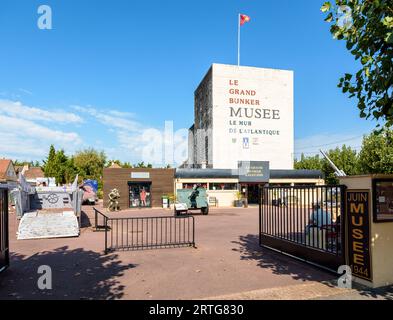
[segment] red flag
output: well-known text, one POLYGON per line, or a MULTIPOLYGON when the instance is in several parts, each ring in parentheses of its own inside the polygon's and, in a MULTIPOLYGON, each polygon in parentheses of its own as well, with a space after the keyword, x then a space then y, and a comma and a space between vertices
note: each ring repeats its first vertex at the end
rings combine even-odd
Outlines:
POLYGON ((240 25, 242 26, 246 23, 251 21, 249 20, 251 20, 249 16, 242 14, 240 14, 240 25))

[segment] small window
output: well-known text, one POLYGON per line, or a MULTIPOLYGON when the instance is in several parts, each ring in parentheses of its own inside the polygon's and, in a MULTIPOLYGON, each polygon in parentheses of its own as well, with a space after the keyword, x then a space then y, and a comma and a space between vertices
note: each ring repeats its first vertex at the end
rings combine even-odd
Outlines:
POLYGON ((183 183, 182 185, 182 189, 192 189, 197 186, 202 188, 207 189, 207 183, 183 183))
POLYGON ((210 186, 210 190, 215 190, 219 191, 222 190, 227 191, 234 190, 238 190, 238 186, 237 183, 211 183, 210 186))

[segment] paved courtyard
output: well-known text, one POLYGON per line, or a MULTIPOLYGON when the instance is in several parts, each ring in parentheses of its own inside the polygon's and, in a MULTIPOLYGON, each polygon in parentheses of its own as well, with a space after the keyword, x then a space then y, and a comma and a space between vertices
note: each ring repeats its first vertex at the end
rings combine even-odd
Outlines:
MULTIPOLYGON (((91 207, 86 206, 83 213, 81 236, 77 238, 29 240, 17 240, 15 235, 17 224, 14 213, 10 218, 10 234, 11 266, 5 273, 0 275, 0 299, 201 299, 252 298, 256 299, 271 298, 316 298, 337 295, 341 291, 333 286, 322 283, 334 280, 335 276, 314 267, 259 247, 258 242, 258 208, 239 209, 233 208, 212 209, 208 216, 196 215, 196 240, 197 248, 181 248, 120 252, 115 252, 104 256, 104 233, 94 232, 92 228, 94 214, 91 207), (52 267, 53 290, 42 291, 37 288, 38 268, 41 264, 52 267)), ((172 211, 160 209, 149 209, 114 213, 119 216, 149 216, 172 215, 172 211)))

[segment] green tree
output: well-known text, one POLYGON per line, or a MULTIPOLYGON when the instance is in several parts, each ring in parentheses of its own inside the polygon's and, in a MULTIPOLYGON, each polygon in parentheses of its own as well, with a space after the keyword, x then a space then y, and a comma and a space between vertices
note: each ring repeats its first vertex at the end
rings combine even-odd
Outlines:
POLYGON ((27 165, 31 167, 41 167, 41 165, 39 161, 26 161, 14 160, 13 162, 14 166, 23 166, 27 165))
POLYGON ((43 169, 44 173, 46 177, 53 177, 56 179, 56 183, 59 185, 72 182, 75 176, 75 172, 74 168, 72 164, 72 160, 69 159, 63 150, 56 151, 54 146, 51 144, 47 159, 42 162, 44 162, 43 169))
MULTIPOLYGON (((357 174, 358 162, 358 157, 357 152, 350 147, 343 145, 342 147, 330 150, 326 153, 330 159, 334 162, 337 167, 342 170, 348 175, 357 174)), ((295 160, 295 169, 320 170, 323 172, 325 178, 326 184, 333 185, 338 183, 338 180, 333 169, 327 160, 318 156, 320 155, 310 156, 307 157, 302 153, 300 160, 295 160)))
POLYGON ((294 167, 296 170, 304 170, 302 169, 311 170, 322 170, 323 166, 323 161, 318 155, 312 156, 306 156, 303 154, 301 154, 301 158, 299 160, 295 158, 295 162, 294 167))
POLYGON ((106 163, 106 154, 102 151, 98 151, 92 148, 91 148, 76 152, 73 158, 73 163, 76 169, 76 171, 79 175, 81 179, 93 179, 101 182, 102 177, 102 173, 106 163))
POLYGON ((132 168, 132 164, 129 162, 125 162, 122 164, 122 168, 132 168))
POLYGON ((56 152, 55 161, 55 173, 51 176, 56 178, 56 183, 59 184, 64 184, 68 182, 67 179, 66 174, 68 169, 69 161, 68 157, 65 154, 64 150, 60 150, 56 152))
POLYGON ((340 79, 339 86, 344 93, 348 93, 350 98, 356 97, 361 118, 384 120, 389 127, 393 124, 393 0, 335 0, 335 4, 333 1, 324 3, 321 10, 327 14, 325 21, 331 24, 330 30, 335 39, 346 41, 346 47, 356 59, 360 61, 361 66, 355 75, 347 73, 340 79))
POLYGON ((75 178, 78 173, 74 163, 74 157, 69 157, 66 162, 65 167, 64 176, 66 183, 72 183, 75 179, 75 178))
MULTIPOLYGON (((326 153, 328 156, 338 168, 342 170, 348 175, 354 175, 358 174, 358 155, 356 151, 350 147, 344 145, 340 148, 337 148, 330 150, 326 153)), ((330 165, 326 159, 323 159, 323 165, 322 170, 325 176, 325 180, 327 184, 331 185, 338 184, 338 179, 335 174, 334 170, 330 165)))
POLYGON ((382 132, 378 131, 372 133, 364 138, 362 148, 359 155, 359 160, 358 167, 359 173, 366 174, 389 174, 393 173, 393 131, 385 128, 382 132))
POLYGON ((56 163, 55 165, 56 157, 56 151, 54 146, 52 145, 51 144, 49 151, 49 153, 47 159, 43 161, 44 165, 43 166, 43 170, 46 177, 54 177, 56 173, 56 163))
POLYGON ((134 168, 153 168, 152 164, 145 164, 143 161, 134 165, 134 168))

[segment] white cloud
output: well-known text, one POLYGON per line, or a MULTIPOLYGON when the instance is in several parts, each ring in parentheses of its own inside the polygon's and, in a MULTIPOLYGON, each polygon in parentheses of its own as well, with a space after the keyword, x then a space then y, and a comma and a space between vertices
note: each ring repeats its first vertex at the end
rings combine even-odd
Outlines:
POLYGON ((13 132, 12 133, 2 132, 0 129, 0 157, 11 158, 11 159, 34 160, 38 159, 41 160, 48 151, 48 146, 43 146, 41 142, 31 138, 21 136, 13 132))
POLYGON ((82 123, 83 121, 81 117, 75 114, 66 111, 62 111, 48 110, 40 108, 32 107, 24 105, 21 102, 8 100, 0 99, 0 114, 4 114, 9 116, 14 117, 30 120, 48 122, 55 122, 64 124, 67 123, 82 123))
POLYGON ((29 95, 33 95, 33 93, 29 90, 23 88, 19 88, 18 90, 23 93, 29 95))
POLYGON ((105 126, 115 128, 129 132, 137 132, 143 130, 143 125, 129 118, 133 115, 131 113, 127 113, 121 112, 114 110, 100 110, 90 107, 72 106, 73 109, 80 112, 88 114, 94 117, 105 126))
POLYGON ((57 148, 61 148, 68 152, 72 152, 82 144, 82 138, 76 133, 71 131, 69 132, 63 131, 58 128, 58 123, 66 123, 77 124, 83 121, 81 118, 65 111, 51 112, 43 109, 26 106, 19 102, 15 102, 7 100, 0 100, 0 156, 14 159, 33 160, 42 160, 47 154, 50 144, 54 144, 57 148))
POLYGON ((54 130, 47 127, 38 124, 28 120, 20 119, 13 117, 4 116, 0 115, 0 126, 2 129, 2 131, 13 132, 18 135, 42 140, 46 140, 50 139, 52 141, 63 144, 68 143, 73 143, 80 144, 81 140, 78 134, 71 132, 65 132, 58 130, 54 130))
MULTIPOLYGON (((165 137, 163 129, 150 127, 145 125, 138 121, 133 113, 111 109, 101 110, 91 107, 72 106, 68 108, 74 112, 66 110, 51 111, 43 108, 27 106, 20 102, 0 99, 0 157, 6 157, 14 159, 33 160, 43 160, 47 155, 49 145, 54 144, 57 149, 64 149, 69 155, 77 150, 89 146, 76 131, 83 129, 78 125, 83 122, 87 127, 98 124, 100 128, 96 136, 87 135, 93 146, 106 152, 108 158, 136 163, 142 161, 156 165, 163 165, 172 161, 163 160, 164 154, 163 149, 165 137), (60 129, 60 124, 67 124, 67 130, 60 129), (112 140, 106 139, 108 135, 113 136, 112 140)), ((187 137, 179 133, 175 135, 174 150, 175 162, 179 164, 184 161, 183 157, 184 151, 184 145, 187 141, 187 137)))
MULTIPOLYGON (((168 163, 172 164, 170 159, 164 160, 163 146, 164 142, 164 131, 160 129, 146 126, 136 120, 133 113, 121 112, 112 109, 106 110, 100 110, 90 107, 72 106, 73 109, 79 112, 85 113, 97 119, 102 124, 108 128, 108 131, 115 135, 117 139, 117 148, 105 148, 109 158, 115 158, 124 161, 136 162, 142 161, 156 165, 164 165, 168 163)), ((176 144, 173 146, 174 152, 175 163, 179 164, 183 162, 184 148, 184 141, 187 141, 183 131, 179 131, 176 137, 176 144)))
POLYGON ((134 118, 135 116, 135 114, 134 113, 126 112, 122 112, 115 110, 109 110, 109 112, 108 113, 112 115, 117 117, 128 118, 134 118))

